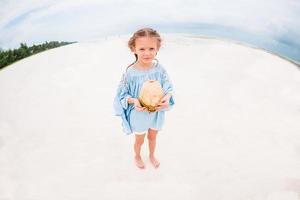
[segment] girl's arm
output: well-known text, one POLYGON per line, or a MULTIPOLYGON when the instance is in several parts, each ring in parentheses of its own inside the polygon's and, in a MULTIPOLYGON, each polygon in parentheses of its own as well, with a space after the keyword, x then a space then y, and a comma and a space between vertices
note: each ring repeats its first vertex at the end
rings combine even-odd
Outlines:
POLYGON ((170 104, 170 100, 172 96, 171 93, 167 93, 160 101, 160 102, 156 108, 159 112, 161 110, 167 108, 168 108, 170 104))
POLYGON ((116 97, 114 102, 115 108, 118 112, 119 113, 124 109, 126 110, 128 107, 128 99, 131 98, 131 94, 130 96, 129 91, 127 80, 127 76, 125 72, 124 74, 123 72, 121 80, 118 86, 117 93, 116 97))
POLYGON ((137 98, 133 98, 129 97, 128 99, 128 103, 130 104, 134 104, 135 109, 138 111, 147 111, 147 108, 146 107, 142 107, 138 99, 137 98))
POLYGON ((172 93, 170 92, 168 93, 163 97, 169 100, 172 96, 172 93))
POLYGON ((136 98, 130 98, 132 97, 128 98, 128 102, 129 104, 133 104, 137 101, 139 100, 136 98))
POLYGON ((173 86, 172 82, 171 82, 167 72, 164 68, 161 69, 163 69, 162 73, 163 73, 162 85, 165 95, 161 100, 160 104, 158 105, 158 109, 164 109, 169 110, 173 107, 174 103, 173 90, 173 86))

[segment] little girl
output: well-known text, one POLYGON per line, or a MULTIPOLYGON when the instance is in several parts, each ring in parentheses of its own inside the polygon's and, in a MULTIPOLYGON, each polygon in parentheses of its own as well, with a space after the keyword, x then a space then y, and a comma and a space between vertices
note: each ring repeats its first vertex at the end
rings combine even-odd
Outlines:
POLYGON ((156 135, 162 128, 164 122, 165 112, 174 106, 174 100, 172 95, 173 87, 166 71, 155 57, 161 45, 161 37, 156 31, 150 28, 145 28, 139 30, 133 34, 128 43, 128 46, 135 55, 136 61, 127 67, 126 72, 123 74, 122 79, 118 87, 117 94, 114 100, 114 106, 117 116, 121 116, 122 120, 123 130, 127 135, 134 133, 135 137, 134 152, 135 150, 135 163, 139 168, 144 169, 145 165, 140 155, 141 147, 144 142, 145 135, 148 133, 147 137, 149 142, 149 157, 150 161, 155 168, 159 168, 160 162, 155 157, 154 155, 156 143, 156 135), (164 95, 156 107, 155 112, 149 112, 147 108, 141 106, 141 102, 138 100, 141 88, 144 82, 149 80, 154 80, 160 83, 164 93, 164 95))

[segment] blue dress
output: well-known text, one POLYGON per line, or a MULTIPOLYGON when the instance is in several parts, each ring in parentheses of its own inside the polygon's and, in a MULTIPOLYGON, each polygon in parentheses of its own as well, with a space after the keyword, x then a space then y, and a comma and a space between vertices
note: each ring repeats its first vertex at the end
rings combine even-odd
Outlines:
POLYGON ((169 110, 173 107, 174 103, 173 92, 173 86, 166 71, 161 64, 157 63, 147 70, 140 70, 132 66, 127 69, 125 73, 123 73, 122 78, 119 84, 116 95, 114 99, 114 105, 115 115, 120 116, 122 120, 123 131, 128 135, 134 132, 146 132, 149 128, 153 128, 157 130, 161 130, 164 123, 165 111, 169 110), (169 107, 156 112, 142 112, 136 111, 133 104, 128 104, 128 98, 139 98, 140 90, 143 84, 146 80, 155 80, 159 81, 163 89, 164 94, 171 93, 172 95, 169 103, 169 107))

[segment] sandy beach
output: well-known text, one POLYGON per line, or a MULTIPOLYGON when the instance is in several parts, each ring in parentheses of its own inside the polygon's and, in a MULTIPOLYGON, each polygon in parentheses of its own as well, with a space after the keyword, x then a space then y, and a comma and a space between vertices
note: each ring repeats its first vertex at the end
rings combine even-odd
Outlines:
POLYGON ((112 103, 121 75, 134 58, 127 46, 128 36, 108 37, 93 41, 72 44, 40 53, 20 61, 0 71, 0 200, 118 199, 143 200, 153 199, 254 200, 300 200, 300 72, 299 67, 284 59, 262 50, 219 39, 197 38, 179 34, 162 34, 163 42, 157 57, 160 63, 167 69, 175 89, 175 108, 167 113, 164 129, 158 134, 156 154, 162 165, 157 170, 152 167, 148 158, 147 139, 142 148, 142 155, 146 165, 146 170, 140 170, 134 164, 133 135, 127 136, 122 132, 121 119, 115 116, 112 103))

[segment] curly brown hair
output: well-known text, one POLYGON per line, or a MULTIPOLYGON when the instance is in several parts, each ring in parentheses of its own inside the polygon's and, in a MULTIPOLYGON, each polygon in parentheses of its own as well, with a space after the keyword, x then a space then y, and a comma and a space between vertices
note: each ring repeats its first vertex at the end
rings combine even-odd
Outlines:
MULTIPOLYGON (((155 30, 151 28, 142 28, 134 33, 131 37, 128 42, 128 47, 132 50, 130 51, 134 51, 135 45, 135 41, 137 38, 144 37, 153 37, 157 39, 157 48, 160 49, 162 40, 160 34, 155 30)), ((137 54, 134 54, 136 59, 133 63, 128 66, 127 69, 131 66, 136 63, 138 59, 137 54)))

